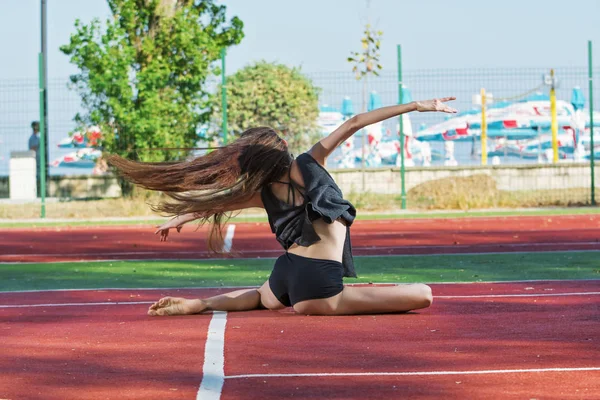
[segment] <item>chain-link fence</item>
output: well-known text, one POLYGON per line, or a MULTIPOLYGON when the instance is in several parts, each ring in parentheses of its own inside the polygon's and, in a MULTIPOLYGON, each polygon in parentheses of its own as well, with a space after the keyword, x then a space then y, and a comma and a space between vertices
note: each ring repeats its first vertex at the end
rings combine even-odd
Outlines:
MULTIPOLYGON (((405 120, 404 131, 410 135, 406 145, 408 207, 440 208, 586 204, 591 202, 591 169, 589 165, 589 132, 582 132, 584 152, 574 163, 574 140, 569 141, 562 125, 560 129, 560 162, 554 165, 549 158, 547 135, 517 139, 498 136, 488 139, 489 166, 481 166, 481 142, 477 134, 455 142, 452 149, 447 140, 421 140, 420 133, 445 121, 446 116, 432 113, 423 114, 413 113, 405 120)), ((550 68, 494 68, 490 69, 436 69, 405 72, 403 78, 405 89, 413 99, 425 99, 446 96, 457 96, 455 107, 462 111, 472 110, 475 117, 480 107, 472 102, 483 87, 494 100, 490 107, 503 102, 518 103, 537 95, 541 99, 548 95, 549 87, 543 84, 542 76, 550 72, 550 68)), ((101 197, 103 185, 89 184, 94 162, 78 149, 68 145, 58 146, 75 130, 74 115, 82 110, 79 95, 67 88, 68 79, 53 79, 48 82, 48 109, 50 192, 50 196, 101 197), (88 182, 80 185, 66 185, 67 180, 88 182), (59 191, 59 187, 80 188, 59 191), (85 193, 92 185, 94 193, 85 193)), ((10 151, 27 150, 31 122, 39 118, 39 88, 36 80, 0 81, 0 197, 7 197, 10 151)), ((350 101, 356 114, 373 106, 398 104, 398 79, 395 71, 389 70, 365 82, 356 80, 351 72, 307 74, 321 91, 319 103, 323 112, 343 114, 350 101)), ((398 118, 384 122, 379 128, 379 133, 365 138, 369 151, 368 168, 365 191, 383 196, 400 196, 398 118)), ((350 152, 339 149, 330 160, 330 167, 346 193, 363 191, 360 174, 362 134, 357 134, 350 152)), ((588 101, 588 69, 583 67, 556 67, 555 72, 558 82, 556 97, 561 104, 570 105, 574 88, 579 87, 588 101)), ((600 109, 600 68, 595 68, 595 110, 600 109)))
MULTIPOLYGON (((10 152, 28 150, 28 140, 32 133, 31 122, 39 120, 39 88, 37 80, 26 80, 4 81, 0 80, 0 176, 8 176, 10 152)), ((68 78, 63 79, 51 79, 48 83, 48 119, 47 123, 49 132, 48 146, 49 154, 48 163, 73 152, 72 148, 58 146, 62 139, 68 138, 75 128, 74 117, 81 109, 80 96, 67 88, 68 78)), ((50 174, 57 175, 90 174, 91 170, 88 164, 85 168, 69 167, 50 167, 50 174)))
MULTIPOLYGON (((522 120, 524 112, 539 112, 537 130, 521 130, 522 137, 504 136, 497 128, 487 140, 488 165, 482 166, 482 149, 480 135, 465 135, 460 141, 444 137, 444 123, 449 116, 435 113, 414 113, 404 120, 404 132, 410 136, 406 141, 406 183, 410 207, 457 208, 511 206, 533 206, 591 204, 590 129, 578 129, 576 139, 574 123, 568 115, 576 113, 572 103, 575 88, 588 100, 588 69, 584 67, 560 67, 554 69, 558 82, 556 93, 559 114, 558 143, 559 163, 553 163, 552 139, 550 132, 550 87, 543 82, 550 73, 550 68, 440 69, 409 71, 402 76, 405 89, 413 99, 425 99, 448 96, 458 97, 453 105, 464 114, 470 115, 470 123, 481 123, 481 104, 476 104, 482 87, 493 100, 488 106, 488 120, 495 110, 511 105, 514 110, 503 113, 503 120, 522 120), (428 130, 432 135, 419 136, 428 130), (581 142, 578 154, 576 140, 581 142), (442 129, 435 134, 437 125, 442 129)), ((322 89, 321 102, 331 108, 342 110, 344 101, 351 101, 357 111, 367 110, 374 97, 384 106, 398 103, 398 78, 395 71, 388 71, 367 81, 368 93, 365 97, 364 82, 355 80, 351 74, 327 73, 312 74, 313 82, 322 89)), ((398 155, 390 147, 400 150, 398 143, 398 118, 384 122, 378 151, 379 175, 372 168, 368 173, 366 190, 381 193, 400 193, 400 181, 398 155)), ((357 171, 338 171, 338 178, 354 191, 362 191, 361 179, 357 171)), ((600 147, 600 122, 596 116, 596 155, 600 147)), ((359 153, 350 166, 361 167, 359 153)), ((582 114, 589 119, 588 101, 582 114)), ((594 78, 600 77, 600 68, 594 68, 594 78)), ((360 148, 362 144, 357 137, 353 147, 360 148)), ((506 135, 515 133, 504 129, 506 135)))

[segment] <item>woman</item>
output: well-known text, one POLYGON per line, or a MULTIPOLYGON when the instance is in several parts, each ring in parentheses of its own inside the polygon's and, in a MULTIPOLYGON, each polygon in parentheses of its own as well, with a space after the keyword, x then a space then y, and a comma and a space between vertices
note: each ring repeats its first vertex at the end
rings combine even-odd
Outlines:
POLYGON ((167 240, 170 228, 180 230, 185 223, 200 219, 202 223, 211 221, 212 227, 209 242, 211 249, 220 248, 223 242, 221 230, 227 212, 254 207, 266 208, 272 231, 287 253, 277 259, 269 279, 259 289, 245 289, 205 299, 163 298, 149 307, 148 314, 153 316, 191 314, 212 310, 237 311, 265 308, 275 310, 292 306, 296 312, 304 314, 329 315, 404 312, 429 306, 432 301, 431 289, 423 284, 377 287, 343 286, 342 277, 355 277, 350 241, 349 230, 356 214, 354 207, 348 202, 324 167, 326 158, 342 143, 364 127, 411 111, 456 113, 445 103, 456 98, 450 97, 381 108, 349 119, 332 133, 295 159, 289 154, 286 143, 271 128, 253 128, 243 133, 239 139, 229 145, 192 160, 176 163, 138 163, 109 155, 109 160, 126 179, 147 189, 162 191, 176 201, 159 204, 155 210, 176 216, 158 228, 162 241, 167 240))

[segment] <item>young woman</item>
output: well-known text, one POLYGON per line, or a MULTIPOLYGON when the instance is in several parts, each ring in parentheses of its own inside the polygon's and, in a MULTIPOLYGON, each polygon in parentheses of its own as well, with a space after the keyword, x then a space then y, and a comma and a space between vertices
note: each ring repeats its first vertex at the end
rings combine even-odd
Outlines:
POLYGON ((162 241, 166 240, 170 229, 180 230, 183 225, 191 221, 211 222, 212 226, 209 242, 211 249, 220 248, 223 242, 221 230, 228 212, 253 207, 265 208, 273 232, 286 252, 276 260, 270 277, 260 288, 239 290, 205 299, 163 298, 149 307, 148 314, 153 316, 191 314, 212 310, 237 311, 265 308, 275 310, 292 306, 297 313, 321 315, 404 312, 429 306, 432 301, 431 288, 422 284, 379 287, 343 286, 342 277, 355 277, 349 231, 357 212, 351 203, 343 199, 342 193, 324 167, 326 158, 342 143, 364 127, 411 111, 456 113, 445 103, 456 98, 449 97, 382 108, 356 116, 346 121, 335 131, 295 159, 288 152, 287 143, 272 129, 263 127, 248 129, 233 143, 193 160, 176 163, 137 163, 115 156, 109 156, 109 161, 126 179, 147 189, 162 191, 175 201, 160 203, 155 209, 176 217, 157 228, 162 241))

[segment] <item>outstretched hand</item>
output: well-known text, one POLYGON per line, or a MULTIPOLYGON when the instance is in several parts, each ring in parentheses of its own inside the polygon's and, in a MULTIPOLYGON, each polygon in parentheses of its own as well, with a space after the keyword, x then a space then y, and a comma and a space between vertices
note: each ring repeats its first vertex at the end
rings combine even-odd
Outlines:
POLYGON ((416 101, 417 111, 422 112, 436 112, 455 113, 459 112, 457 110, 449 106, 445 103, 456 99, 456 97, 444 97, 446 98, 435 99, 423 101, 416 101))
POLYGON ((180 220, 179 222, 177 217, 176 217, 163 224, 156 227, 157 229, 155 233, 155 234, 159 234, 160 232, 160 241, 163 242, 167 241, 170 229, 175 228, 179 234, 179 232, 180 232, 184 223, 183 224, 180 220))

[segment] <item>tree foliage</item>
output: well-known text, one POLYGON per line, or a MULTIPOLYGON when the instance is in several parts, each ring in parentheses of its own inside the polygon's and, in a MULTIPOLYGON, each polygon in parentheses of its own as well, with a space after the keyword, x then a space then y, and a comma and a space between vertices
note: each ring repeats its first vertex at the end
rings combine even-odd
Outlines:
POLYGON ((216 70, 215 61, 219 59, 221 49, 240 42, 243 36, 241 20, 236 17, 226 21, 226 7, 211 0, 107 0, 113 16, 102 24, 97 18, 87 25, 76 20, 75 27, 76 31, 61 49, 79 69, 79 73, 71 76, 72 85, 80 94, 85 112, 76 115, 75 119, 81 126, 98 125, 104 133, 100 144, 104 150, 132 159, 142 158, 146 161, 162 161, 169 158, 168 152, 141 150, 151 148, 194 147, 199 126, 209 120, 212 106, 206 81, 216 70))
MULTIPOLYGON (((280 133, 287 141, 292 152, 297 153, 305 151, 318 139, 319 133, 316 123, 319 114, 318 105, 318 97, 319 91, 306 76, 301 73, 299 69, 293 68, 280 64, 261 61, 245 67, 227 78, 226 86, 228 118, 228 130, 233 139, 249 128, 259 126, 270 126, 280 133)), ((222 121, 220 105, 215 104, 214 121, 219 127, 222 121)))

